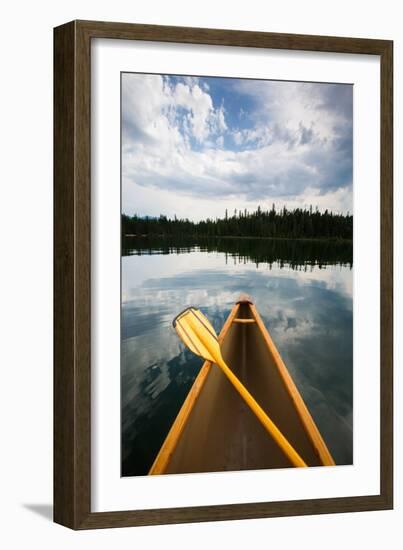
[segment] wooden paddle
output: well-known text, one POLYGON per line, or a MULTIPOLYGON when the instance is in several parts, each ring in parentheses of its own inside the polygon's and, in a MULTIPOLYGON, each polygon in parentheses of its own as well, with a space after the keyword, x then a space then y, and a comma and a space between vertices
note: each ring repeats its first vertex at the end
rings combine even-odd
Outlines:
POLYGON ((240 381, 226 364, 222 356, 219 342, 216 333, 214 329, 206 317, 198 310, 194 308, 188 308, 179 314, 173 321, 173 325, 179 337, 190 350, 197 355, 219 366, 223 372, 259 420, 267 431, 273 438, 293 465, 297 467, 307 467, 307 465, 281 432, 240 381))

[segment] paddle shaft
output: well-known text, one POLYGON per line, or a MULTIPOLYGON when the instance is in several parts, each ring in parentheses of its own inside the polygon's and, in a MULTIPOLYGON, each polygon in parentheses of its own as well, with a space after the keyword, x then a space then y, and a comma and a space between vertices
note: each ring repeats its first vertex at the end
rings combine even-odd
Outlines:
POLYGON ((297 467, 307 467, 307 465, 304 461, 265 412, 245 387, 226 364, 221 357, 217 364, 259 420, 267 431, 273 438, 293 465, 297 467))

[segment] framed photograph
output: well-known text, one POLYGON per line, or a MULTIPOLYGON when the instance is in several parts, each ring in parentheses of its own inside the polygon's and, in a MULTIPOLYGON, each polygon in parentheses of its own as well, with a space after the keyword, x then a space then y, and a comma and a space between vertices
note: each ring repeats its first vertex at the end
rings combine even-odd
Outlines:
POLYGON ((393 505, 393 446, 392 327, 393 42, 380 40, 81 21, 72 21, 54 30, 54 521, 74 529, 81 529, 390 509, 393 505))

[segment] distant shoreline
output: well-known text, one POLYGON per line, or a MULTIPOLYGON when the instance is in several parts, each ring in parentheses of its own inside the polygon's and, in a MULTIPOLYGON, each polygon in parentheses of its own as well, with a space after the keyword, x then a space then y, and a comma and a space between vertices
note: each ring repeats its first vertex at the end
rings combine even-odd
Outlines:
POLYGON ((275 237, 255 236, 241 235, 243 236, 227 235, 199 235, 195 234, 189 235, 180 235, 158 234, 125 234, 124 238, 157 238, 177 240, 192 239, 230 239, 235 240, 242 239, 286 241, 302 241, 325 242, 335 242, 352 243, 354 239, 350 239, 335 237, 310 237, 312 238, 305 237, 275 237))

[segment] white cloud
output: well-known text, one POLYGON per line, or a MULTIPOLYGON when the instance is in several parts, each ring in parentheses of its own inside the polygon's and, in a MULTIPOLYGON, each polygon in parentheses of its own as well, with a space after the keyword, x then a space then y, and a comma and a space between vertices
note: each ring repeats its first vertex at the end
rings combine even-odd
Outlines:
POLYGON ((193 135, 199 142, 207 138, 210 132, 210 119, 214 112, 213 105, 210 96, 206 93, 196 84, 192 86, 178 83, 173 90, 173 100, 176 108, 180 107, 187 110, 186 118, 189 123, 193 135))
POLYGON ((256 105, 253 111, 240 108, 238 121, 247 119, 253 123, 248 127, 238 128, 230 127, 222 99, 219 106, 214 105, 211 87, 203 80, 191 76, 177 81, 157 75, 124 74, 122 87, 123 115, 122 155, 123 197, 123 210, 141 214, 167 212, 167 195, 172 198, 177 216, 184 206, 203 200, 207 216, 223 202, 249 208, 254 204, 285 202, 289 205, 312 204, 321 208, 344 211, 351 210, 351 153, 348 141, 351 135, 351 114, 349 110, 349 95, 333 98, 340 89, 306 84, 236 80, 236 91, 250 98, 256 105), (145 210, 140 211, 134 190, 156 201, 150 204, 143 200, 145 210), (225 136, 232 136, 233 149, 225 149, 225 136))
POLYGON ((334 139, 337 126, 341 124, 351 126, 351 87, 337 84, 323 84, 275 81, 270 82, 270 86, 266 86, 264 81, 244 80, 237 80, 237 89, 256 100, 257 108, 254 112, 254 118, 259 122, 258 126, 268 123, 275 124, 280 124, 283 129, 288 132, 298 132, 303 128, 312 129, 317 140, 330 140, 334 139))

